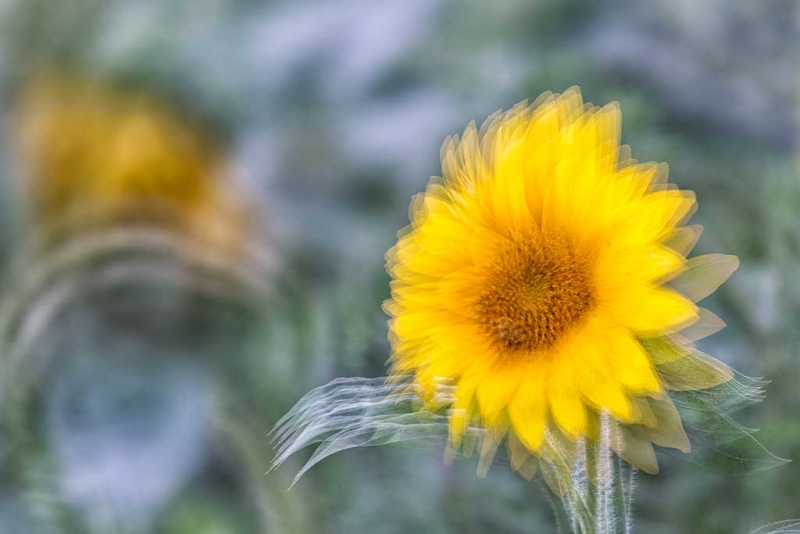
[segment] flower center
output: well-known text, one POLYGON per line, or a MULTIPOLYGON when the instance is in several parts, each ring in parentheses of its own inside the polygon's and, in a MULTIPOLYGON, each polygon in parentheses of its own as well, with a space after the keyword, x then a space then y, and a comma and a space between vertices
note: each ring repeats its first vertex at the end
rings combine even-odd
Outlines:
POLYGON ((536 232, 515 237, 506 249, 498 252, 496 260, 489 270, 476 307, 477 322, 500 349, 511 351, 545 349, 553 345, 562 333, 577 323, 582 316, 594 306, 595 300, 591 280, 591 271, 588 259, 577 256, 569 241, 559 232, 536 232))

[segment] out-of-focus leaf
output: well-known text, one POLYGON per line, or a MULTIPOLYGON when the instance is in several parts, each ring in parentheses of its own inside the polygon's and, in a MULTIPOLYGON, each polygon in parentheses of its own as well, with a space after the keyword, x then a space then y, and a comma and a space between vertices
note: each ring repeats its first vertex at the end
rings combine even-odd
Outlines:
MULTIPOLYGON (((743 407, 759 401, 762 394, 759 381, 739 375, 731 381, 709 390, 673 392, 671 397, 682 418, 693 447, 692 455, 681 457, 692 463, 706 467, 713 471, 728 474, 742 474, 759 471, 783 465, 789 461, 771 454, 754 436, 756 430, 745 427, 733 420, 729 414, 743 407)), ((667 454, 674 454, 667 450, 667 454)))
POLYGON ((793 519, 791 520, 786 520, 772 523, 756 529, 750 532, 750 534, 795 534, 800 533, 800 519, 793 519))
MULTIPOLYGON (((387 384, 386 378, 340 378, 309 392, 277 423, 272 433, 277 444, 277 453, 272 467, 280 466, 293 454, 310 445, 320 444, 296 476, 293 484, 314 465, 331 455, 351 448, 398 443, 422 444, 433 441, 443 445, 448 430, 448 418, 445 414, 427 412, 417 413, 414 408, 420 401, 418 394, 404 387, 402 383, 387 384)), ((467 429, 470 436, 481 432, 476 429, 467 429)))

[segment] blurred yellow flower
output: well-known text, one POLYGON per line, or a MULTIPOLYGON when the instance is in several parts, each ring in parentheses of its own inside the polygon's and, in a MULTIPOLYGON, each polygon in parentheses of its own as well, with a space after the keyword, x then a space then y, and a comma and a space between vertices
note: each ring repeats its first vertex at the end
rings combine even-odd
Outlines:
POLYGON ((460 449, 467 426, 486 429, 482 455, 491 459, 498 444, 506 440, 514 467, 521 470, 528 460, 560 461, 565 443, 596 442, 604 418, 612 420, 610 444, 625 460, 651 473, 658 469, 651 443, 687 451, 690 445, 667 391, 703 389, 724 383, 733 376, 729 368, 693 348, 692 341, 721 329, 723 322, 694 303, 711 293, 739 266, 736 257, 712 254, 686 260, 702 228, 683 225, 696 208, 695 195, 666 183, 666 165, 636 163, 620 140, 621 116, 616 103, 599 108, 584 103, 577 87, 560 95, 546 93, 531 106, 524 103, 489 118, 479 130, 471 123, 460 137, 446 139, 441 152, 443 178, 433 178, 424 193, 415 197, 410 210, 411 223, 387 257, 387 268, 392 277, 392 297, 384 306, 391 318, 392 376, 414 375, 424 398, 435 405, 441 383, 450 384, 450 444, 460 449))
POLYGON ((37 80, 24 89, 18 107, 16 130, 27 173, 24 189, 32 206, 34 223, 50 230, 66 231, 119 223, 146 223, 169 227, 201 241, 224 249, 239 247, 245 217, 230 189, 222 151, 203 132, 151 97, 88 81, 53 77, 37 80))

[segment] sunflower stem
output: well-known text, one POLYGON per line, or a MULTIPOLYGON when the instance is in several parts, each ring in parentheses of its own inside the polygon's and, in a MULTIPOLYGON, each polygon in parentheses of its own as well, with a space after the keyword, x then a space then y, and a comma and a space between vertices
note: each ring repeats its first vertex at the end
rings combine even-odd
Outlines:
MULTIPOLYGON (((573 532, 579 534, 630 534, 633 530, 634 519, 633 512, 633 500, 635 488, 636 470, 613 453, 611 447, 611 422, 608 413, 600 415, 600 425, 597 443, 589 443, 585 440, 579 440, 576 444, 576 459, 571 477, 570 486, 562 500, 562 506, 573 532)), ((562 514, 556 513, 559 524, 564 523, 559 518, 562 514)))

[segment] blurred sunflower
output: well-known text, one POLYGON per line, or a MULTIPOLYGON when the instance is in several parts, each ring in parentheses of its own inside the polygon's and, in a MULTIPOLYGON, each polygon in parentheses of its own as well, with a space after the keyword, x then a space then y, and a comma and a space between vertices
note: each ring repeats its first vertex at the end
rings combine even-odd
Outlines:
POLYGON ((170 229, 222 251, 232 251, 240 247, 246 231, 246 214, 239 199, 233 194, 223 154, 218 145, 206 133, 151 96, 87 80, 50 76, 34 80, 23 89, 17 109, 15 130, 27 173, 24 189, 32 206, 33 223, 46 229, 69 234, 76 230, 120 224, 145 223, 170 229))
POLYGON ((668 391, 705 389, 732 379, 731 369, 693 348, 692 342, 722 328, 723 322, 694 303, 712 293, 739 266, 736 257, 712 254, 686 260, 702 229, 698 226, 683 226, 696 208, 695 195, 666 183, 667 166, 636 163, 620 140, 621 116, 616 103, 599 108, 584 103, 577 87, 560 94, 543 94, 532 106, 525 103, 490 117, 478 131, 473 123, 459 136, 446 140, 442 149, 443 178, 433 178, 425 193, 415 197, 410 210, 411 223, 387 257, 387 268, 392 277, 392 298, 386 302, 392 345, 391 376, 415 376, 415 386, 430 405, 445 402, 449 408, 449 438, 452 449, 460 449, 467 428, 478 427, 486 431, 481 456, 491 459, 498 444, 506 439, 513 467, 531 474, 529 460, 568 466, 569 444, 598 441, 605 421, 611 421, 609 446, 628 462, 650 473, 658 471, 652 444, 689 451, 689 442, 668 391), (437 393, 442 383, 450 384, 452 395, 444 402, 437 393))

